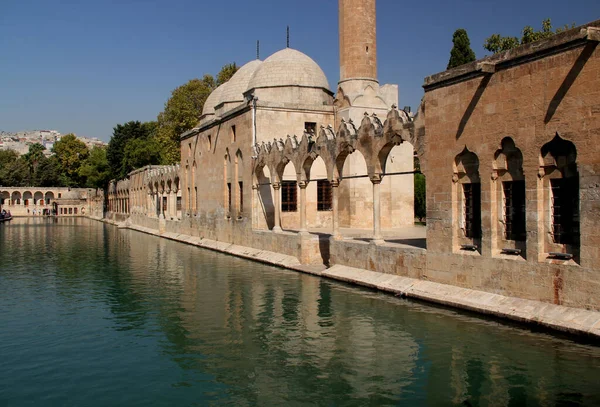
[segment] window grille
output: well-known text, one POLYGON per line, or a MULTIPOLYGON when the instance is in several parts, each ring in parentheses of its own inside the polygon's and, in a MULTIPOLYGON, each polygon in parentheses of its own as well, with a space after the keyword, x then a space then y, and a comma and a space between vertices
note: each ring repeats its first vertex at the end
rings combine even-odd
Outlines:
POLYGON ((579 180, 575 177, 569 178, 550 179, 552 195, 552 223, 553 239, 555 243, 564 244, 578 244, 579 228, 579 180))
POLYGON ((468 238, 481 238, 481 193, 480 184, 476 183, 470 183, 468 184, 463 184, 464 195, 465 235, 468 238))
POLYGON ((296 181, 281 181, 281 210, 284 212, 297 212, 297 185, 296 181))
POLYGON ((503 182, 504 200, 505 240, 525 241, 526 237, 525 216, 526 212, 525 203, 525 181, 510 181, 506 182, 503 182))
POLYGON ((231 212, 232 202, 231 198, 232 192, 231 187, 231 183, 227 183, 227 205, 228 205, 227 207, 230 214, 231 212))
POLYGON ((332 190, 331 183, 327 180, 317 180, 317 211, 328 211, 332 210, 332 190))

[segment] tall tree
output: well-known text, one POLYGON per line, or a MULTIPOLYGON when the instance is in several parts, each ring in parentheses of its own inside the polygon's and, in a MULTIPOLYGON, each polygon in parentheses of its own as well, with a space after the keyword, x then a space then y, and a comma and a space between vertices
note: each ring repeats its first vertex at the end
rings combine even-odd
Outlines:
POLYGON ((12 184, 12 172, 14 167, 19 159, 19 156, 17 152, 13 150, 0 150, 0 185, 7 187, 16 186, 12 184))
POLYGON ((141 168, 148 165, 155 165, 160 164, 160 148, 155 138, 151 137, 145 139, 134 139, 129 141, 125 147, 122 166, 124 170, 128 173, 138 168, 141 168))
POLYGON ((131 140, 140 139, 147 139, 156 129, 156 122, 143 123, 136 121, 131 121, 124 124, 119 124, 113 128, 113 134, 107 148, 106 154, 110 169, 111 178, 119 179, 123 178, 128 174, 128 169, 123 166, 124 155, 126 146, 131 140))
POLYGON ((165 104, 164 110, 157 117, 158 124, 157 137, 160 147, 162 164, 174 164, 180 162, 180 135, 190 130, 198 124, 206 100, 212 91, 218 86, 228 81, 238 69, 235 63, 225 65, 217 75, 217 80, 211 75, 206 75, 201 79, 193 79, 172 91, 171 97, 165 104))
POLYGON ((63 172, 67 186, 72 186, 77 187, 82 185, 83 181, 79 175, 79 169, 88 156, 89 155, 89 151, 85 143, 77 139, 75 135, 71 134, 66 135, 61 137, 61 140, 55 143, 52 150, 54 152, 63 172))
POLYGON ((81 178, 86 180, 85 186, 89 188, 96 188, 105 189, 110 181, 111 177, 110 167, 107 158, 107 152, 105 147, 94 147, 90 152, 89 156, 82 164, 79 170, 79 174, 81 178))
POLYGON ((18 187, 25 186, 33 186, 29 169, 29 165, 26 160, 20 157, 18 159, 8 164, 5 169, 3 176, 3 185, 6 186, 18 187))
POLYGON ((502 36, 499 34, 493 34, 485 40, 484 48, 492 53, 496 53, 509 50, 515 48, 520 45, 526 44, 548 38, 556 34, 575 27, 575 23, 570 26, 566 25, 555 30, 553 29, 550 18, 542 21, 542 30, 536 31, 532 26, 527 26, 523 28, 520 41, 517 37, 511 36, 502 36))
POLYGON ((474 52, 470 46, 470 41, 466 30, 461 28, 456 30, 453 35, 453 47, 450 54, 451 54, 447 69, 449 69, 477 60, 474 52))
POLYGON ((57 187, 66 186, 65 180, 65 176, 62 170, 61 165, 56 155, 54 155, 41 161, 34 175, 34 183, 36 186, 47 187, 57 187))
POLYGON ((46 157, 44 154, 45 147, 41 143, 36 143, 29 146, 29 149, 28 153, 24 154, 23 157, 28 164, 29 164, 30 172, 33 176, 37 170, 39 165, 42 161, 46 159, 46 157))

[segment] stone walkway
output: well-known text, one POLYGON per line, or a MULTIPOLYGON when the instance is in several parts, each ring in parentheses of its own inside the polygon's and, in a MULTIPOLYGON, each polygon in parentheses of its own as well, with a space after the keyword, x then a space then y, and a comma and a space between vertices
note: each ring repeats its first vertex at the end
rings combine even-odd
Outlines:
MULTIPOLYGON (((426 226, 408 226, 400 228, 388 229, 382 229, 382 234, 385 242, 401 244, 426 249, 426 226)), ((355 240, 368 241, 372 240, 373 233, 372 229, 344 228, 340 228, 340 233, 344 239, 355 240)), ((330 236, 332 232, 331 228, 309 228, 310 234, 316 234, 330 236)), ((297 233, 299 230, 285 229, 283 231, 297 233)))

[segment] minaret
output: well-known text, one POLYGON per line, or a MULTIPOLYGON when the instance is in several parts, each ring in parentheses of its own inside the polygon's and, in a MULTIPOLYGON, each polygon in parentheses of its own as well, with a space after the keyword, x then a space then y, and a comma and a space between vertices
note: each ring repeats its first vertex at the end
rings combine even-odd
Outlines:
POLYGON ((379 86, 377 71, 376 9, 376 0, 339 0, 340 78, 335 104, 338 110, 337 120, 352 120, 356 123, 360 123, 365 113, 374 114, 384 118, 392 105, 398 105, 398 89, 396 85, 379 86))
POLYGON ((376 30, 376 0, 339 0, 339 24, 340 58, 340 83, 353 79, 377 81, 377 53, 376 30))

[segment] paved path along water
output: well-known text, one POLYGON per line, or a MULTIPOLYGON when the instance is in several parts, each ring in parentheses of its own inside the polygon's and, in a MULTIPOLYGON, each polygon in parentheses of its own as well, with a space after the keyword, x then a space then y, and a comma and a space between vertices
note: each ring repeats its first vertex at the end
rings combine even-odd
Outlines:
POLYGON ((17 219, 0 226, 0 406, 44 406, 341 405, 470 405, 474 406, 519 405, 600 405, 600 348, 446 309, 434 307, 232 257, 84 219, 17 219))

